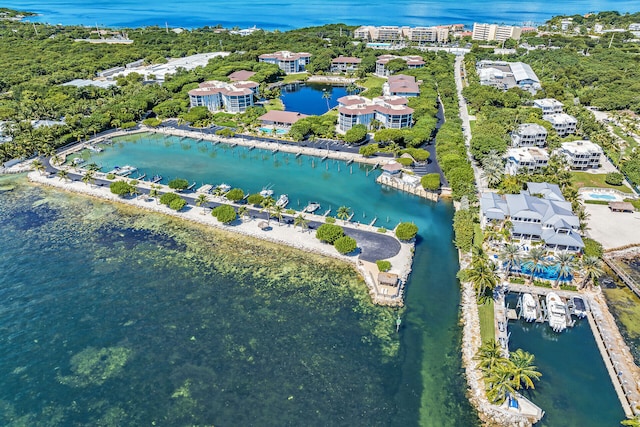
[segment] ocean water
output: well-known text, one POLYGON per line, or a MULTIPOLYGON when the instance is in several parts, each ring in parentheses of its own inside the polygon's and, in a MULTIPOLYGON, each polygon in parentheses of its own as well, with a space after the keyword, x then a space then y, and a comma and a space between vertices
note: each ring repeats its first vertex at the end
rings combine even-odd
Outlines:
POLYGON ((399 0, 392 2, 376 0, 363 3, 357 0, 316 0, 302 1, 280 0, 248 0, 232 2, 222 1, 199 2, 186 0, 157 0, 152 4, 130 0, 97 0, 89 3, 79 0, 19 0, 8 0, 2 3, 4 7, 37 12, 40 16, 29 19, 53 24, 121 27, 162 26, 193 28, 220 25, 230 28, 237 26, 243 28, 255 26, 269 30, 278 29, 282 30, 333 23, 344 23, 350 25, 432 25, 462 23, 470 27, 475 22, 518 24, 541 24, 553 16, 564 14, 584 14, 590 12, 613 10, 623 12, 634 12, 638 10, 637 0, 570 0, 559 2, 544 0, 525 1, 509 0, 495 0, 488 2, 473 0, 462 2, 450 0, 399 0))
MULTIPOLYGON (((412 272, 407 289, 407 305, 401 334, 399 355, 389 374, 398 381, 397 386, 384 394, 395 412, 389 425, 470 426, 477 424, 472 411, 465 399, 466 386, 462 374, 459 355, 460 329, 458 323, 459 291, 455 276, 458 268, 457 254, 452 244, 451 216, 453 211, 449 203, 432 203, 400 192, 379 187, 374 181, 376 171, 367 173, 368 167, 328 160, 322 163, 316 158, 280 153, 219 145, 159 135, 144 135, 119 140, 111 147, 101 153, 85 152, 106 169, 115 165, 132 164, 148 173, 161 173, 165 178, 184 177, 199 184, 224 182, 253 192, 270 183, 277 194, 288 193, 293 208, 310 200, 318 200, 324 208, 345 205, 355 210, 354 220, 366 222, 377 216, 377 224, 391 228, 400 221, 413 221, 421 228, 412 272)), ((527 324, 514 324, 511 329, 513 349, 520 347, 535 354, 544 377, 530 397, 548 413, 542 425, 595 427, 617 425, 623 414, 588 327, 582 325, 558 336, 542 326, 530 328, 527 324), (574 363, 575 348, 580 348, 581 363, 574 363), (596 387, 598 391, 598 404, 594 406, 592 391, 596 387)), ((323 332, 317 334, 319 340, 325 339, 323 332)))

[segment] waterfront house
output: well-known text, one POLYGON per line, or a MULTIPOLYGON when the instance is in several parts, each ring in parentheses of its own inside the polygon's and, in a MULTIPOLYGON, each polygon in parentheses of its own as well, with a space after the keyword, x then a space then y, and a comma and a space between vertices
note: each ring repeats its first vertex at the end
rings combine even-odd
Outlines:
POLYGON ((388 96, 417 97, 420 93, 419 84, 414 77, 401 74, 389 76, 388 80, 383 85, 383 95, 388 96))
POLYGON ((563 113, 563 104, 559 101, 555 99, 551 98, 545 98, 541 99, 534 100, 533 107, 542 109, 543 118, 550 115, 554 114, 563 113))
POLYGON ((383 174, 392 175, 396 175, 400 173, 403 167, 402 165, 394 160, 393 160, 388 163, 382 166, 382 168, 383 174))
POLYGON ((374 119, 380 122, 384 128, 401 128, 412 127, 412 117, 414 110, 408 107, 406 98, 397 96, 383 96, 370 99, 356 95, 349 95, 338 99, 338 124, 337 128, 338 132, 346 132, 354 126, 358 124, 362 124, 368 127, 374 119))
POLYGON ((561 144, 560 152, 565 158, 568 164, 571 169, 582 170, 587 169, 598 168, 600 164, 600 159, 603 152, 602 148, 598 145, 588 140, 577 140, 579 141, 565 142, 561 144))
POLYGON ((527 191, 522 191, 518 194, 511 194, 501 195, 491 192, 483 193, 480 200, 481 222, 483 227, 492 223, 503 223, 509 220, 512 225, 510 231, 514 239, 542 242, 546 249, 553 251, 562 251, 579 252, 585 247, 579 232, 579 219, 573 214, 570 202, 566 201, 557 185, 546 183, 527 183, 527 191))
POLYGON ((541 148, 545 146, 548 133, 545 127, 541 125, 533 123, 525 123, 518 126, 518 128, 512 132, 511 137, 512 147, 539 147, 541 148))
POLYGON ((245 112, 247 108, 254 105, 254 97, 257 93, 260 84, 255 82, 243 81, 231 83, 216 81, 207 81, 199 84, 199 87, 188 92, 190 100, 191 107, 200 106, 205 106, 210 112, 225 111, 231 113, 238 113, 245 112))
POLYGON ((276 65, 283 71, 288 74, 291 73, 297 73, 304 72, 306 65, 310 64, 311 53, 301 52, 279 51, 271 54, 263 54, 259 56, 259 62, 271 63, 276 65))
POLYGON ((505 173, 509 175, 515 175, 520 172, 536 172, 548 166, 549 156, 545 149, 536 147, 518 147, 508 149, 505 156, 506 162, 505 169, 505 173))
POLYGON ((387 68, 386 69, 386 64, 392 60, 396 59, 400 59, 406 62, 407 68, 410 69, 421 68, 425 66, 425 62, 421 56, 415 55, 403 56, 389 55, 385 54, 378 57, 376 61, 376 65, 375 74, 380 77, 387 77, 391 74, 387 68))
POLYGON ((333 59, 331 66, 331 72, 351 72, 357 70, 359 65, 362 60, 356 57, 348 57, 340 56, 333 59))
POLYGON ((291 126, 301 119, 308 117, 307 115, 296 112, 292 112, 275 110, 271 110, 257 119, 262 123, 263 126, 274 126, 287 128, 291 126))
POLYGON ((577 119, 569 114, 563 113, 556 113, 545 116, 544 119, 552 124, 552 126, 556 131, 560 137, 563 137, 576 132, 577 126, 577 119))

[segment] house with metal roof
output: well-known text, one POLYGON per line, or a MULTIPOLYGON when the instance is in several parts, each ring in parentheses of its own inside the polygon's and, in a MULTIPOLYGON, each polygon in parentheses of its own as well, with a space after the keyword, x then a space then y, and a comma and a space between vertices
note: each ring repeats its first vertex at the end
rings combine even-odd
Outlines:
POLYGON ((485 226, 491 223, 502 223, 508 220, 511 224, 510 233, 514 239, 543 242, 547 250, 578 252, 585 247, 579 232, 580 220, 572 213, 571 203, 563 198, 558 188, 546 183, 539 184, 533 183, 528 183, 528 190, 522 191, 518 194, 508 194, 501 196, 494 193, 483 193, 480 200, 481 214, 481 224, 485 226), (535 197, 539 194, 543 197, 535 197))
POLYGON ((520 62, 511 62, 501 61, 483 60, 478 62, 476 68, 481 84, 495 87, 499 89, 506 90, 515 87, 528 91, 534 94, 541 89, 539 78, 528 64, 520 62))
POLYGON ((511 137, 512 145, 515 147, 539 147, 541 148, 545 146, 548 133, 545 127, 541 125, 533 123, 525 123, 518 126, 518 128, 512 132, 511 137))

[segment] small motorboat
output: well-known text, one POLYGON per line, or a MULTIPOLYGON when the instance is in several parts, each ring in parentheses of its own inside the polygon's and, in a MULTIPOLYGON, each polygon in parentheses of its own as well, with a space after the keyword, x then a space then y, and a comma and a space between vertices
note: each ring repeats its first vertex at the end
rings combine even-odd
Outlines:
POLYGON ((573 313, 576 317, 581 318, 582 318, 586 317, 587 313, 587 307, 585 302, 583 298, 576 296, 571 299, 573 307, 573 313))
POLYGON ((263 188, 260 192, 259 194, 263 197, 265 198, 267 197, 271 197, 274 193, 272 189, 267 188, 263 188))
POLYGON ((536 320, 537 318, 538 304, 535 298, 529 293, 525 293, 522 297, 522 316, 527 322, 531 322, 536 320))
POLYGON ((311 213, 312 213, 318 210, 321 206, 319 203, 315 202, 309 202, 307 206, 304 208, 304 212, 311 213))

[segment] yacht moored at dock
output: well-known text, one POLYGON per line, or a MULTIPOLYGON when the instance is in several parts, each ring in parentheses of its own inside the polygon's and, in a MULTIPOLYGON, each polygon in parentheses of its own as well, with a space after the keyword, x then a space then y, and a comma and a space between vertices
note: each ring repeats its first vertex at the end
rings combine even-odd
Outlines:
POLYGON ((222 194, 226 194, 231 188, 231 186, 225 183, 221 183, 216 187, 220 192, 222 194))
POLYGON ((288 196, 286 194, 281 194, 276 202, 276 206, 280 207, 285 208, 289 202, 288 196))
POLYGON ((137 168, 134 167, 129 165, 125 165, 125 166, 118 168, 118 170, 114 173, 119 176, 126 177, 133 173, 137 171, 137 168))
POLYGON ((538 303, 534 296, 529 293, 525 293, 522 297, 522 317, 528 322, 532 322, 537 320, 538 303))
POLYGON ((548 311, 548 318, 549 326, 556 332, 562 332, 567 328, 567 324, 566 305, 557 294, 553 292, 549 292, 546 297, 546 303, 548 311))
POLYGON ((266 197, 270 197, 274 194, 273 190, 267 187, 266 187, 262 189, 259 194, 263 197, 266 198, 266 197))
POLYGON ((575 296, 570 299, 572 300, 571 301, 573 306, 573 310, 572 314, 579 318, 583 318, 586 317, 587 313, 587 308, 586 303, 582 297, 575 296))
POLYGON ((197 193, 210 193, 210 192, 213 187, 211 184, 205 184, 203 185, 197 189, 196 190, 197 193))

